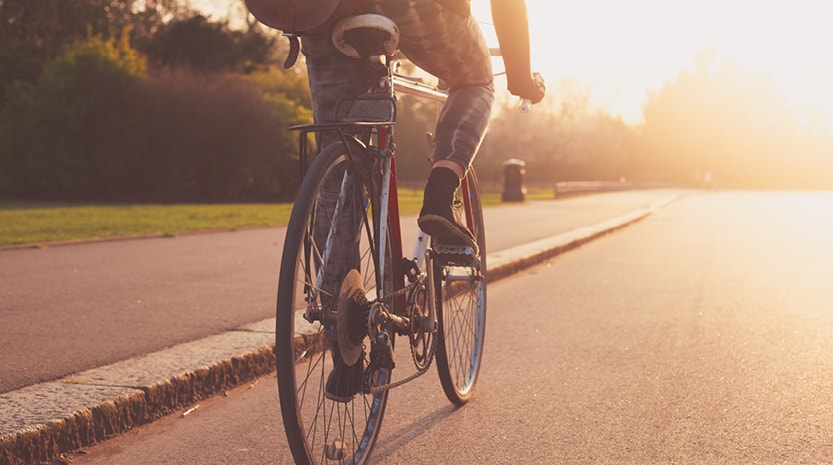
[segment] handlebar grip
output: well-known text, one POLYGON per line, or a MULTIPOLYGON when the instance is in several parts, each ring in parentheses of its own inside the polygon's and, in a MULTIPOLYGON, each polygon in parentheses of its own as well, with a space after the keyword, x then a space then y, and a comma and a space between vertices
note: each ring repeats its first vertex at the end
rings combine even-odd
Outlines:
MULTIPOLYGON (((535 72, 537 73, 533 73, 534 78, 539 88, 544 93, 546 88, 542 74, 535 72)), ((532 104, 531 100, 525 98, 521 100, 519 108, 520 112, 524 113, 528 112, 532 104)))

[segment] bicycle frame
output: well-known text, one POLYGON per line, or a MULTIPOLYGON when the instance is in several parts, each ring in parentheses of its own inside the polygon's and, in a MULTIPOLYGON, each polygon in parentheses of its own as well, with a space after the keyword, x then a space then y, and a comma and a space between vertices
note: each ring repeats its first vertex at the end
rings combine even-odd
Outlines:
MULTIPOLYGON (((395 98, 397 94, 409 95, 441 103, 446 101, 447 93, 434 86, 422 83, 419 79, 397 74, 392 71, 395 67, 398 59, 387 59, 383 66, 386 71, 382 82, 377 90, 376 99, 390 101, 393 109, 390 120, 330 123, 295 126, 290 129, 301 130, 299 146, 301 157, 300 169, 302 180, 306 172, 308 152, 307 133, 329 130, 337 131, 349 152, 348 137, 365 146, 361 140, 344 132, 369 131, 374 139, 368 146, 376 147, 382 160, 382 170, 383 182, 381 190, 382 210, 381 225, 390 225, 390 247, 393 257, 392 263, 397 264, 405 257, 399 220, 398 188, 394 153, 393 130, 396 120, 396 103, 395 98)), ((418 269, 425 271, 426 258, 430 237, 419 229, 413 248, 412 258, 416 263, 418 269)), ((383 276, 385 263, 381 256, 388 245, 386 234, 380 234, 377 258, 383 276)), ((464 199, 464 212, 467 225, 473 224, 473 216, 469 199, 464 199)), ((394 292, 405 287, 403 273, 395 273, 394 292)), ((338 103, 336 113, 343 103, 361 100, 365 97, 359 97, 342 100, 338 103)), ((465 176, 461 181, 462 192, 469 192, 468 180, 465 176)))
POLYGON ((389 390, 402 385, 428 372, 434 362, 445 396, 458 407, 469 400, 479 372, 485 330, 486 294, 485 235, 476 175, 472 171, 462 182, 463 194, 453 207, 454 220, 469 228, 478 242, 475 247, 429 242, 429 236, 419 230, 411 258, 403 251, 394 138, 398 93, 445 103, 445 92, 394 72, 396 61, 391 56, 371 59, 371 87, 364 95, 340 101, 335 107, 335 121, 291 127, 300 132, 300 169, 303 180, 288 228, 282 259, 278 293, 276 339, 279 396, 287 435, 298 463, 342 462, 351 455, 357 464, 367 461, 379 433, 389 390), (310 163, 309 133, 319 134, 330 130, 342 142, 323 147, 318 158, 310 163), (394 340, 404 336, 404 355, 409 353, 413 367, 394 379, 394 368, 401 366, 403 350, 394 352, 394 340), (340 109, 344 102, 357 103, 340 109))
MULTIPOLYGON (((436 87, 423 84, 416 79, 396 74, 393 74, 392 79, 393 87, 395 91, 401 94, 423 98, 440 103, 444 103, 447 98, 447 94, 436 87)), ((417 261, 419 268, 422 269, 423 259, 428 246, 428 236, 420 230, 418 233, 413 252, 413 256, 417 261)), ((467 225, 473 224, 473 219, 470 202, 465 198, 464 206, 467 225)), ((468 180, 466 176, 461 181, 462 192, 469 192, 468 180)))

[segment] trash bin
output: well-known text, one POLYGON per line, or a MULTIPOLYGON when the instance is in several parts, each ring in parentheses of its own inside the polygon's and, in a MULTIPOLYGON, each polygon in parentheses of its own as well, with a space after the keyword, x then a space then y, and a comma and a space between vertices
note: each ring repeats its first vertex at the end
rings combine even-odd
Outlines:
POLYGON ((526 163, 518 159, 510 159, 503 162, 504 172, 502 202, 524 202, 527 190, 523 182, 523 179, 526 172, 525 169, 526 163))

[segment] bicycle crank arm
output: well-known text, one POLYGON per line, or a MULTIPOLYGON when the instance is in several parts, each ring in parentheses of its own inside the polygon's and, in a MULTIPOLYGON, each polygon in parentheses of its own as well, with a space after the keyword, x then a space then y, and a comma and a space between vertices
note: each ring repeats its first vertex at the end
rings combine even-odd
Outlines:
POLYGON ((407 335, 411 325, 411 321, 408 317, 397 315, 388 311, 382 303, 378 302, 372 306, 369 318, 369 323, 373 326, 383 325, 389 323, 393 325, 397 333, 401 335, 407 335))

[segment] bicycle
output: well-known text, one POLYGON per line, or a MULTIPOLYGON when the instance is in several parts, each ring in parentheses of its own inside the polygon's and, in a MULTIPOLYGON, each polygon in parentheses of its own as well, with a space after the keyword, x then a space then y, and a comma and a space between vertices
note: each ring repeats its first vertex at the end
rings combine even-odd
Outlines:
POLYGON ((342 100, 363 111, 335 122, 295 126, 300 133, 299 147, 302 181, 287 230, 278 285, 276 352, 280 403, 286 433, 294 459, 299 464, 341 463, 362 464, 368 461, 379 434, 390 389, 406 383, 426 373, 435 360, 443 391, 452 404, 461 406, 471 398, 481 364, 485 331, 486 303, 486 243, 479 187, 475 170, 470 170, 458 191, 455 206, 459 222, 470 228, 480 249, 437 244, 420 230, 412 256, 403 255, 399 217, 394 135, 397 92, 415 95, 442 102, 446 96, 440 89, 396 73, 396 28, 389 19, 376 15, 361 15, 343 20, 336 28, 333 41, 346 54, 373 62, 371 88, 361 97, 342 100), (335 130, 340 141, 325 147, 310 164, 308 134, 335 130), (401 368, 404 363, 414 363, 408 375, 394 379, 394 367, 401 368), (406 339, 406 350, 395 350, 397 336, 406 339))

